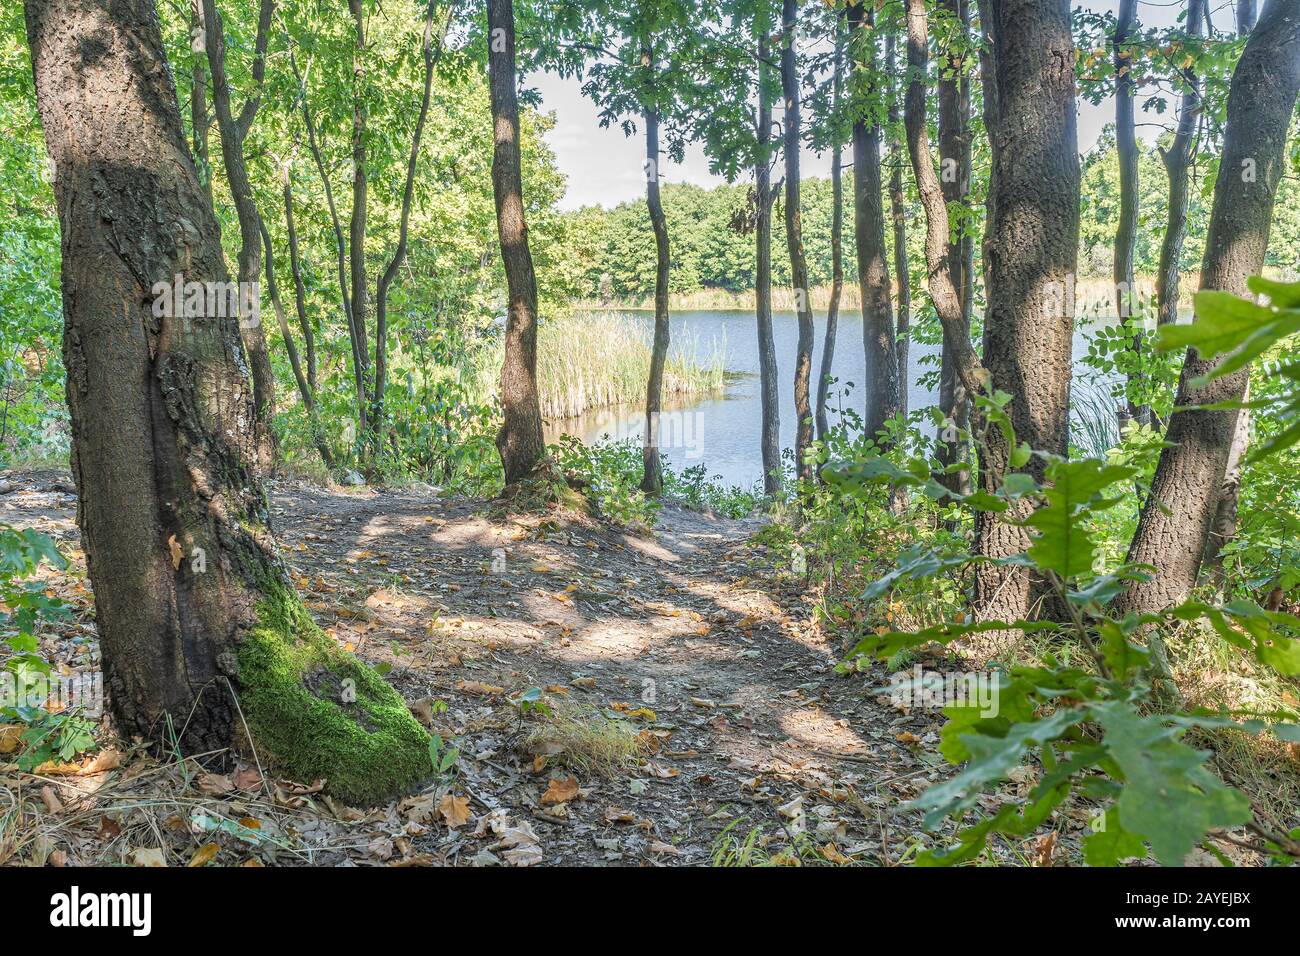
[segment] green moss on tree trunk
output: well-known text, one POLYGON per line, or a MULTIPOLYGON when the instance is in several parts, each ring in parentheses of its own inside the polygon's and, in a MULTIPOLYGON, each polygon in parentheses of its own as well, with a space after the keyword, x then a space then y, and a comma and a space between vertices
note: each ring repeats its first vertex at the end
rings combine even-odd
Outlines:
POLYGON ((324 779, 331 795, 351 804, 368 805, 383 802, 409 791, 432 775, 428 735, 411 715, 402 698, 377 673, 349 654, 344 653, 316 626, 294 593, 275 585, 258 607, 258 626, 244 637, 238 651, 240 700, 256 746, 268 752, 280 772, 303 781, 324 779))

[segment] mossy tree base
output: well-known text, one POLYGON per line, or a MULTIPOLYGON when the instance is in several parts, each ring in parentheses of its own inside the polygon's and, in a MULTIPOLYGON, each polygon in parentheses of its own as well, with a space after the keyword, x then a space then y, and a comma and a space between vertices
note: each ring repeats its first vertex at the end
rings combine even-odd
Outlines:
POLYGON ((356 805, 375 805, 405 794, 432 775, 428 733, 415 721, 402 698, 373 670, 340 649, 315 625, 295 594, 278 586, 258 606, 258 626, 244 637, 238 649, 240 701, 257 747, 268 754, 279 772, 304 781, 325 779, 327 791, 339 800, 356 805))

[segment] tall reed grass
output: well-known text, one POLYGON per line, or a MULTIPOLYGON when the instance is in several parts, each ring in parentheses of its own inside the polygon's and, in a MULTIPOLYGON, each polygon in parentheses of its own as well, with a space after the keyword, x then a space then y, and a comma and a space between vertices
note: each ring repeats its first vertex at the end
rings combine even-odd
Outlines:
MULTIPOLYGON (((629 316, 615 312, 575 312, 540 322, 538 340, 538 387, 543 418, 573 418, 595 408, 628 403, 644 403, 651 359, 651 337, 649 327, 629 316)), ((665 401, 720 392, 725 388, 726 376, 723 348, 716 347, 702 357, 693 334, 677 332, 664 372, 663 393, 665 401)), ((480 353, 475 362, 478 393, 484 396, 495 395, 503 355, 500 341, 480 353)))

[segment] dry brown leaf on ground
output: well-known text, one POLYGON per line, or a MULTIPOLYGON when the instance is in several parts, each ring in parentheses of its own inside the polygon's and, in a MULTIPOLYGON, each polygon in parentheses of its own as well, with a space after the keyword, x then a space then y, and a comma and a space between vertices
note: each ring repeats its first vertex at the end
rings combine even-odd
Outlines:
POLYGON ((578 797, 580 788, 576 777, 570 776, 563 780, 550 779, 547 789, 540 799, 543 806, 553 806, 566 803, 578 797))
POLYGON ((132 866, 141 867, 165 867, 166 865, 163 849, 159 848, 135 848, 129 855, 129 859, 132 866))
POLYGON ((453 829, 468 823, 471 818, 468 799, 464 797, 448 793, 443 797, 438 806, 438 810, 447 826, 453 829))
POLYGON ((193 855, 187 865, 190 869, 204 866, 217 856, 220 848, 218 844, 214 842, 209 842, 198 849, 193 855))

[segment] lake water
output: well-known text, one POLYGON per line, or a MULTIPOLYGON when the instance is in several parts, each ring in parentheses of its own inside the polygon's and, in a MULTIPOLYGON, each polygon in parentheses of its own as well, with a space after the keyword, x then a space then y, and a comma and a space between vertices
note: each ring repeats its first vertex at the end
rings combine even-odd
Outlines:
MULTIPOLYGON (((704 463, 708 475, 723 483, 749 488, 763 479, 759 446, 760 410, 756 317, 749 311, 683 311, 670 315, 674 348, 692 350, 703 359, 721 351, 728 371, 736 374, 724 393, 698 401, 666 406, 661 418, 661 454, 677 471, 704 463)), ((837 420, 839 405, 861 411, 864 364, 860 310, 846 310, 840 314, 832 373, 837 379, 827 404, 832 426, 837 420)), ((548 442, 567 432, 591 443, 604 439, 643 438, 644 407, 627 405, 595 410, 577 418, 547 422, 548 442)), ((775 312, 773 317, 775 349, 779 371, 780 430, 783 449, 794 446, 793 366, 797 340, 797 316, 791 312, 775 312)), ((936 390, 921 387, 917 380, 938 368, 939 346, 911 342, 907 377, 909 412, 936 403, 936 390)), ((1086 330, 1077 328, 1074 340, 1076 390, 1100 388, 1093 370, 1078 365, 1079 358, 1087 352, 1086 330)), ((813 402, 825 333, 825 315, 815 316, 816 338, 813 366, 813 402)), ((648 330, 653 326, 653 312, 626 312, 648 330)))

